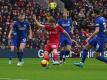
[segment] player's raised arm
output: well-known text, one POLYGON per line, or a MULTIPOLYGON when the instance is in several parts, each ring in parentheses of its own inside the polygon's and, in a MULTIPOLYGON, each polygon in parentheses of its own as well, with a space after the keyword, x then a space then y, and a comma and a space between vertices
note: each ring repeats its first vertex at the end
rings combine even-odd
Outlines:
POLYGON ((41 27, 46 27, 39 22, 37 21, 39 20, 37 20, 35 15, 33 15, 33 19, 38 26, 41 27))
POLYGON ((70 35, 64 30, 64 32, 63 32, 69 39, 77 44, 77 42, 75 40, 71 39, 70 35))
POLYGON ((96 24, 96 27, 94 33, 86 39, 87 42, 95 36, 99 31, 99 24, 96 24))
POLYGON ((8 39, 11 39, 11 35, 13 30, 13 26, 14 24, 13 22, 10 26, 10 30, 8 35, 8 39))
POLYGON ((29 39, 32 39, 32 30, 30 25, 29 32, 29 37, 28 35, 29 39))

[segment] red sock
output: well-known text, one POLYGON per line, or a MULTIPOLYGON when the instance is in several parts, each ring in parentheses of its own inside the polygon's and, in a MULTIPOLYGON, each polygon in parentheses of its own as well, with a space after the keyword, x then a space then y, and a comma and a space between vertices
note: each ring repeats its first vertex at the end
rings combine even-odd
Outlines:
POLYGON ((44 60, 50 61, 49 60, 49 56, 48 55, 44 55, 44 60))
POLYGON ((55 60, 53 61, 58 61, 58 54, 54 54, 53 59, 55 60))

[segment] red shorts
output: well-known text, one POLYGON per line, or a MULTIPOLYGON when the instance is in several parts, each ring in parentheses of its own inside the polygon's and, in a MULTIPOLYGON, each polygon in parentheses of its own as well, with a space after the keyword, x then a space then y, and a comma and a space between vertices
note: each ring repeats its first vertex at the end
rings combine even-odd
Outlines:
POLYGON ((58 49, 59 45, 58 43, 48 43, 45 47, 44 51, 48 51, 49 53, 54 49, 58 49))

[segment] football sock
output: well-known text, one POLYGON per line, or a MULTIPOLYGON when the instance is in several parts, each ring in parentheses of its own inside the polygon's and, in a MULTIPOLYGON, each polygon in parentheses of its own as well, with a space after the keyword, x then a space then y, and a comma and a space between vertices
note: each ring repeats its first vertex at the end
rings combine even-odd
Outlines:
POLYGON ((65 55, 63 55, 63 59, 62 59, 64 63, 65 61, 65 55))
POLYGON ((83 51, 81 55, 81 59, 82 57, 81 62, 83 62, 84 63, 86 59, 88 54, 88 50, 84 49, 83 50, 83 51))
POLYGON ((64 54, 64 51, 60 51, 60 60, 61 62, 64 54))
POLYGON ((49 55, 44 55, 44 60, 45 60, 49 61, 49 55))
POLYGON ((107 58, 106 58, 103 56, 100 56, 96 57, 96 59, 101 61, 107 63, 107 58))
POLYGON ((64 55, 66 56, 71 52, 69 50, 65 50, 64 55))
POLYGON ((54 54, 53 59, 54 61, 58 61, 58 54, 54 54))
POLYGON ((18 58, 20 63, 21 61, 22 63, 23 56, 23 52, 17 52, 18 58))
POLYGON ((15 52, 11 51, 8 56, 10 61, 11 59, 12 61, 13 53, 15 52))

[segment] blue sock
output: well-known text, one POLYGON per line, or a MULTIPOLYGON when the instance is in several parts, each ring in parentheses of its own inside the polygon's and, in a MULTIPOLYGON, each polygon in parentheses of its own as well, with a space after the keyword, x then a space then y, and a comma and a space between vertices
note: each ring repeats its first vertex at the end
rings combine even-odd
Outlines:
POLYGON ((60 60, 62 61, 64 53, 64 51, 60 51, 60 60))
POLYGON ((82 58, 81 61, 82 62, 84 63, 86 59, 88 54, 88 50, 84 49, 83 50, 83 51, 81 55, 82 55, 81 58, 82 58))
POLYGON ((99 56, 95 58, 103 62, 107 63, 107 58, 106 58, 103 56, 99 56))
POLYGON ((12 60, 13 54, 14 52, 11 51, 8 55, 9 60, 12 60))
POLYGON ((69 55, 70 51, 66 50, 64 55, 66 56, 69 55))
POLYGON ((21 61, 22 63, 23 56, 23 52, 17 52, 18 58, 20 63, 21 61))

